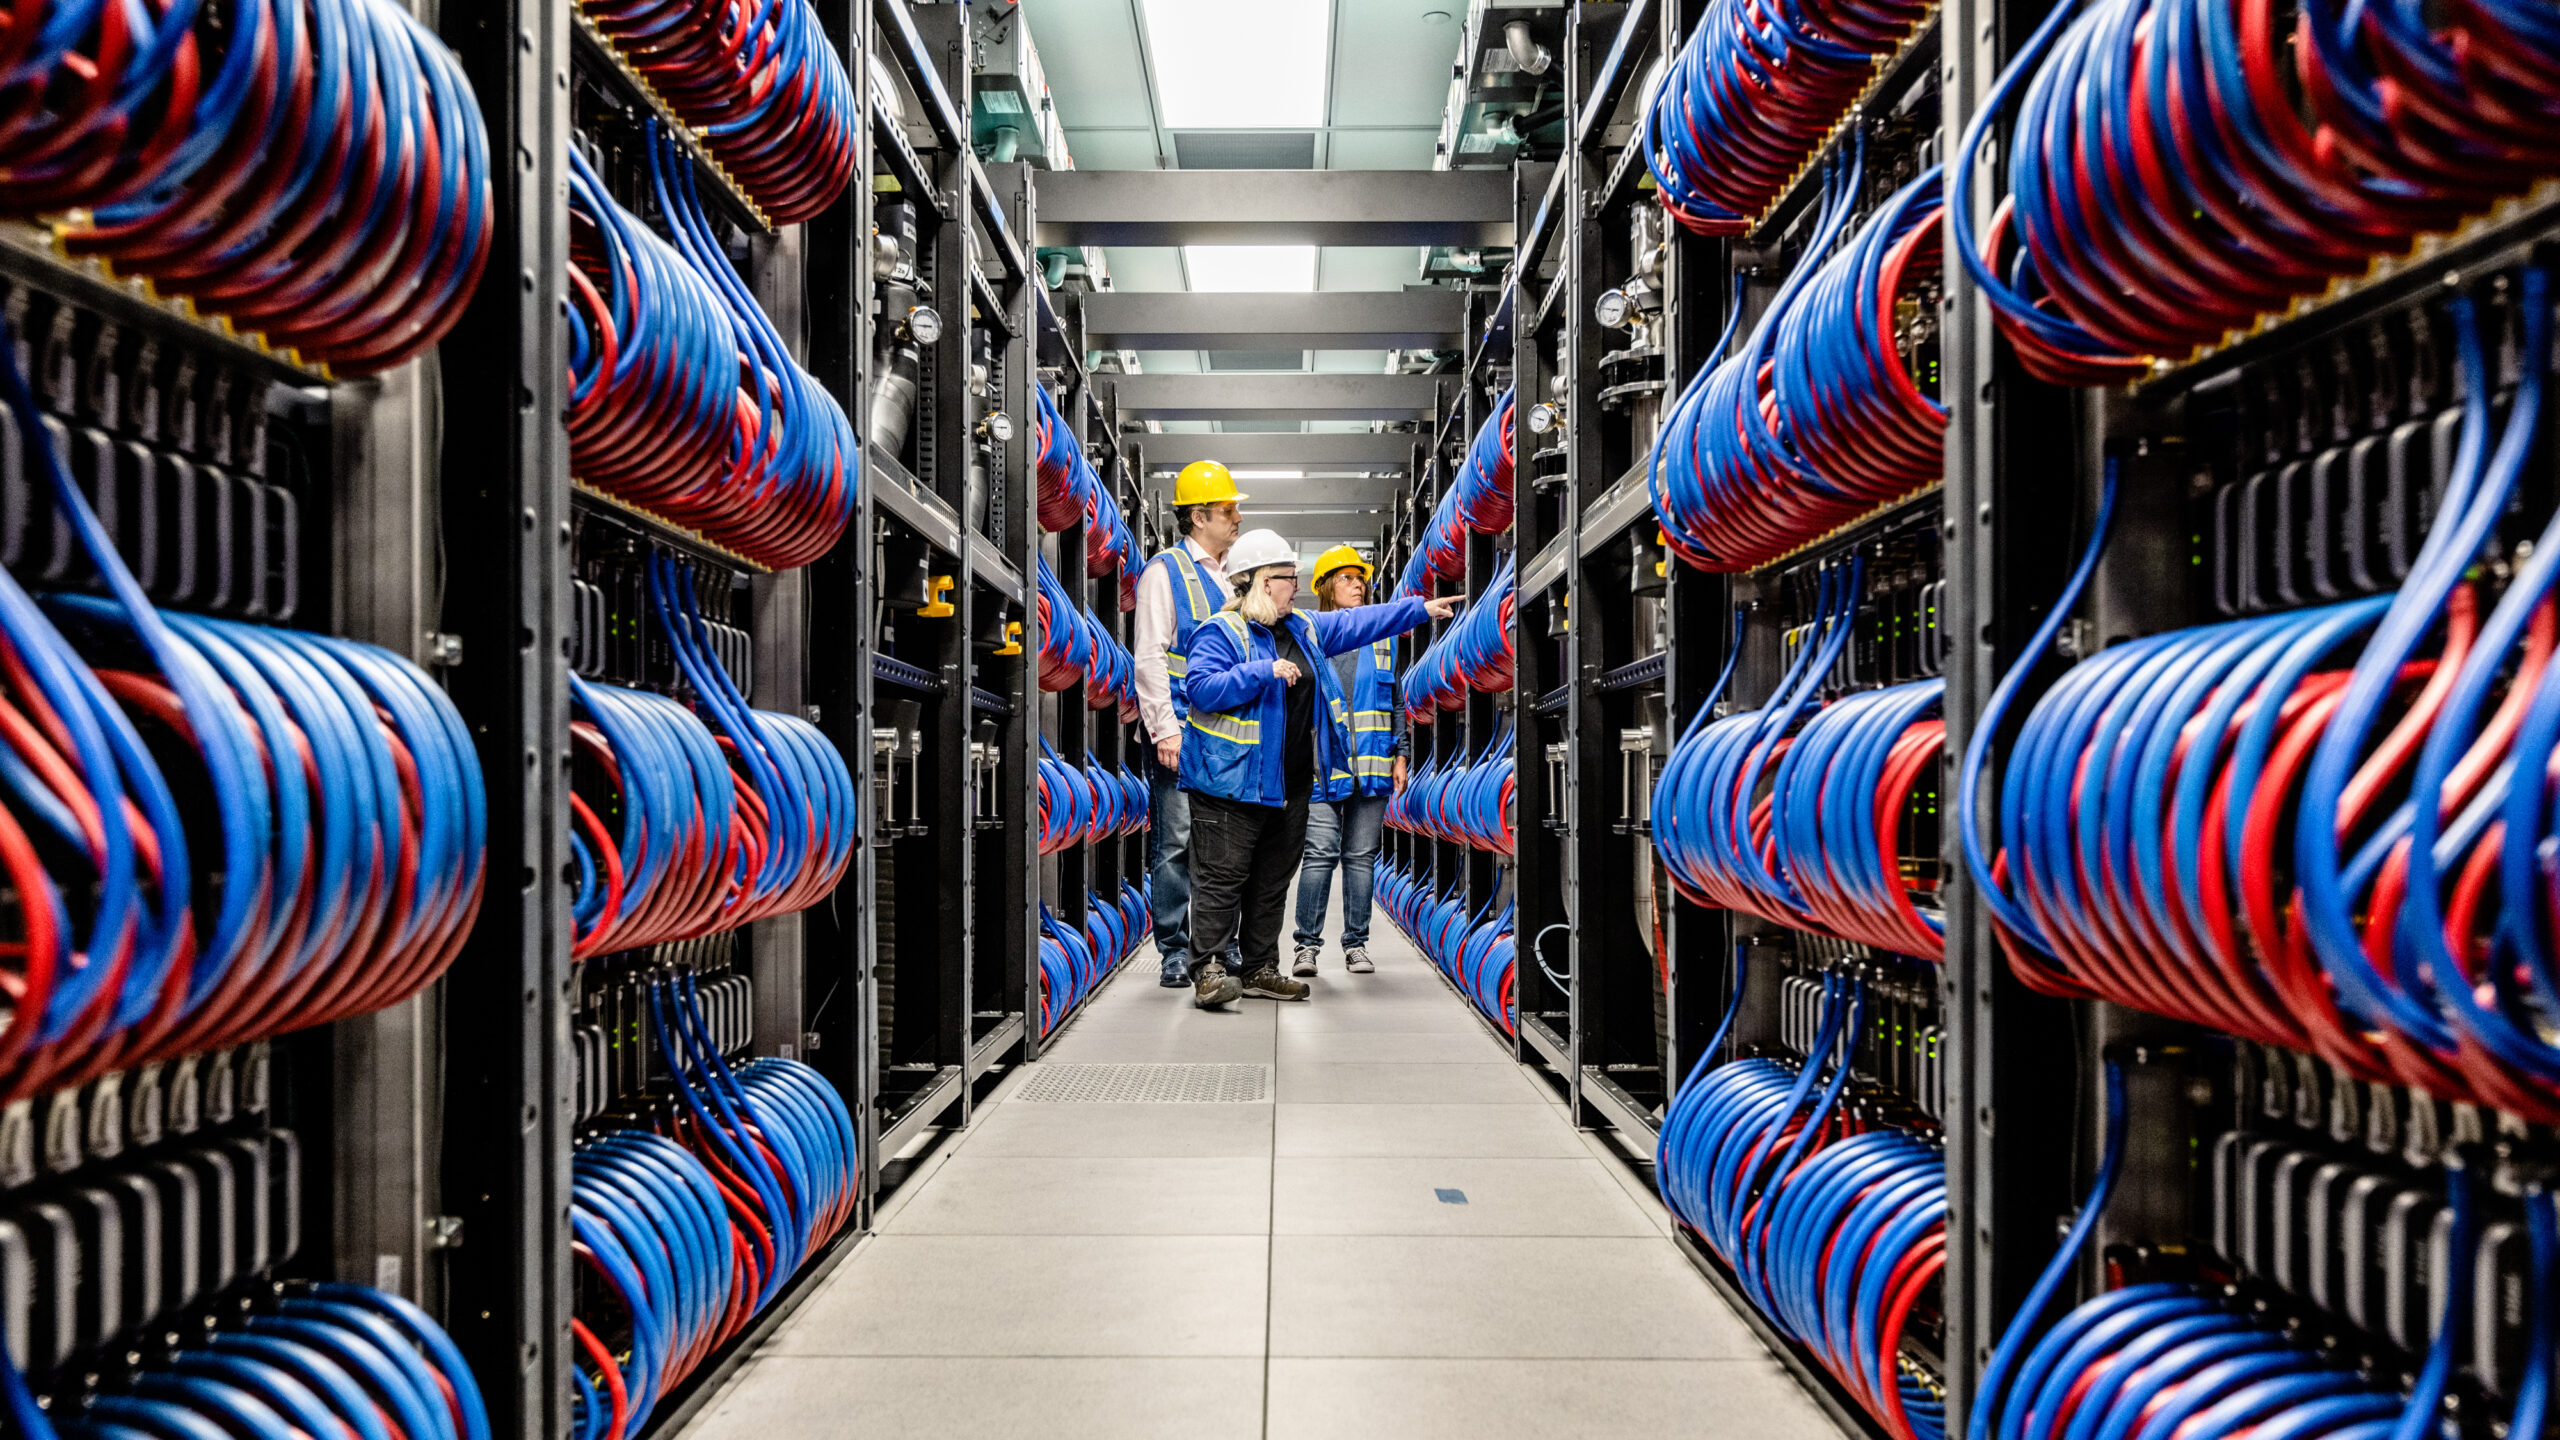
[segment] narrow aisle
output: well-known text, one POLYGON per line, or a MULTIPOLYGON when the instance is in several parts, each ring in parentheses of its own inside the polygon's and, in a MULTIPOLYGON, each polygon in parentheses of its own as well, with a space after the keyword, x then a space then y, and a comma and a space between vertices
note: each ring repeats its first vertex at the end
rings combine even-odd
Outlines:
POLYGON ((884 1206, 880 1227, 709 1407, 686 1440, 816 1440, 851 1435, 1223 1440, 1621 1436, 1827 1440, 1838 1433, 1671 1245, 1664 1213, 1634 1174, 1579 1133, 1541 1084, 1501 1053, 1484 1025, 1381 915, 1371 947, 1377 974, 1347 976, 1334 949, 1308 1003, 1245 1001, 1213 1014, 1154 984, 1151 946, 1101 993, 1047 1060, 1015 1077, 884 1206), (1040 1093, 1070 1076, 1079 1082, 1242 1082, 1262 1098, 1184 1103, 1049 1101, 1040 1093), (1069 1066, 1255 1066, 1186 1075, 1069 1066))

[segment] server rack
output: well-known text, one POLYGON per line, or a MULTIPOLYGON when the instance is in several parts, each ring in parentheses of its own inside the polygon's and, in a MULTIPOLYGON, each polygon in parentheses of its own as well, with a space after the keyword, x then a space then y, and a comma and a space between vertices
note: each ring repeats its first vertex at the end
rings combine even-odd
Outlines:
MULTIPOLYGON (((1958 152, 1967 127, 2050 7, 1961 3, 1940 6, 1877 63, 1852 109, 1739 234, 1704 239, 1662 221, 1642 126, 1662 72, 1712 7, 1640 3, 1579 6, 1562 36, 1540 37, 1565 61, 1568 126, 1558 167, 1517 166, 1516 248, 1488 291, 1461 376, 1506 366, 1538 436, 1521 444, 1514 522, 1486 545, 1518 554, 1518 1039, 1503 1042, 1551 1078, 1585 1120, 1652 1154, 1669 1100, 1701 1060, 1803 1055, 1810 1029, 1809 975, 1857 973, 1892 1020, 1855 1058, 1856 1089, 1878 1113, 1943 1147, 1947 1217, 1944 1299, 1904 1334, 1903 1363, 1960 1424, 2004 1335, 2051 1319, 2018 1315, 2091 1180, 2106 1131, 2103 1074, 2122 1070, 2131 1120, 2110 1203, 2059 1295, 2064 1305, 2130 1281, 2167 1281, 2239 1297, 2392 1383, 2417 1374, 2453 1271, 2473 1272, 2448 1401, 2467 1433, 2490 1433, 2524 1381, 2522 1208, 2538 1203, 2546 1133, 2522 1107, 2475 1106, 2361 1076, 2341 1062, 2129 1004, 2056 999, 2023 982, 1965 868, 1953 815, 1955 770, 2001 677, 2029 658, 2009 725, 2072 670, 2113 647, 2225 616, 2279 615, 2391 588, 2424 531, 2414 477, 2382 498, 2392 454, 2414 475, 2444 471, 2455 446, 2448 309, 2459 294, 2486 318, 2496 407, 2520 385, 2521 267, 2548 252, 2553 217, 2546 183, 2194 355, 2153 362, 2132 386, 2073 390, 2034 379, 1952 258, 1905 315, 1907 356, 1926 352, 1946 414, 1944 477, 1752 568, 1712 574, 1665 552, 1647 479, 1660 414, 1713 359, 1735 303, 1744 336, 1802 266, 1828 163, 1860 145, 1871 170, 1855 211, 1870 215, 1889 183, 1958 152), (1820 572, 1864 556, 1862 623, 1844 669, 1807 692, 1821 702, 1893 682, 1944 677, 1945 758, 1915 781, 1902 813, 1902 876, 1945 927, 1945 962, 1935 969, 1673 893, 1652 858, 1661 767, 1732 658, 1734 675, 1712 715, 1751 715, 1776 687, 1817 608, 1820 572), (2086 600, 2050 653, 2033 651, 2095 513, 2109 463, 2122 470, 2112 535, 2086 600), (2335 1212, 2347 1182, 2393 1197, 2398 1230, 2335 1212), (2454 1228, 2454 1162, 2475 1177, 2480 1247, 2454 1228), (2369 1265, 2406 1293, 2330 1274, 2369 1265)), ((1843 1427, 1877 1434, 1885 1426, 1792 1334, 1764 1322, 1763 1334, 1843 1427)), ((1410 554, 1452 465, 1445 421, 1383 547, 1410 554)), ((2484 575, 2548 514, 2547 461, 2536 447, 2484 575)), ((1681 1244, 1754 1321, 1753 1289, 1686 1226, 1681 1244)), ((1398 835, 1389 852, 1417 874, 1451 874, 1445 846, 1398 835)), ((1987 142, 1964 203, 1989 216, 2006 150, 1987 142)))
MULTIPOLYGON (((1034 326, 1033 274, 965 140, 962 8, 844 5, 822 16, 864 111, 863 179, 807 223, 776 226, 588 17, 573 8, 456 4, 435 16, 476 94, 493 156, 488 272, 437 357, 357 380, 206 322, 134 281, 60 258, 33 229, 7 236, 9 318, 58 328, 25 348, 86 386, 97 376, 186 408, 182 471, 243 495, 240 587, 162 602, 369 639, 432 673, 469 733, 488 784, 486 896, 446 982, 388 1010, 21 1097, 9 1110, 0 1200, 14 1238, 65 1195, 151 1194, 154 1173, 255 1223, 255 1239, 161 1297, 126 1262, 167 1262, 156 1235, 112 1230, 10 1250, 6 1328, 15 1361, 54 1405, 86 1405, 144 1326, 251 1303, 285 1280, 347 1279, 419 1300, 451 1332, 502 1432, 569 1434, 573 1402, 572 1154, 650 1091, 662 1063, 634 1021, 632 977, 651 965, 716 981, 718 1046, 735 1056, 806 1057, 859 1118, 864 1217, 884 1158, 967 1104, 967 1087, 1020 1048, 1034 936, 971 917, 1027 883, 1033 732, 1017 633, 1033 533, 1026 447, 1004 443, 998 397, 971 364, 1034 326), (843 544, 813 568, 775 571, 577 479, 565 431, 570 147, 581 146, 623 204, 658 219, 632 182, 635 127, 666 122, 752 302, 871 442, 874 337, 905 317, 875 314, 881 269, 871 174, 923 215, 922 278, 939 313, 978 322, 937 351, 921 462, 878 445, 850 461, 860 504, 843 544), (638 602, 636 561, 664 558, 700 582, 721 664, 763 710, 815 719, 860 776, 860 841, 835 903, 648 954, 572 963, 571 676, 655 688, 675 685, 638 602), (911 1048, 878 1041, 874 937, 899 938, 876 861, 906 847, 941 878, 941 911, 909 916, 910 992, 931 1009, 911 1048), (930 173, 872 80, 892 68, 941 125, 930 173), (925 556, 921 612, 899 637, 873 618, 908 597, 890 557, 925 556), (932 734, 888 702, 901 684, 931 700, 932 734), (971 865, 1018 879, 974 889, 971 865)), ((862 1227, 859 1218, 635 1429, 677 1426, 862 1227)), ((158 444, 160 412, 106 412, 64 391, 61 418, 158 444)), ((29 483, 25 432, 8 423, 10 485, 29 483)), ((144 537, 134 560, 165 566, 168 543, 144 537)), ((989 378, 1027 384, 1023 363, 989 378)))

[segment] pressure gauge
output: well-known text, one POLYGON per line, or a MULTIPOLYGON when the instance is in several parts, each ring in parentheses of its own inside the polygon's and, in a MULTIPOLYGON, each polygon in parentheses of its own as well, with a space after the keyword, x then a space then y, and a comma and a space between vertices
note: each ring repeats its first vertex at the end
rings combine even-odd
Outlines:
POLYGON ((1009 441, 1013 437, 1014 426, 1009 416, 999 411, 992 412, 981 421, 980 430, 982 434, 999 442, 1009 441))
POLYGON ((917 305, 910 308, 904 317, 901 328, 906 337, 921 345, 930 345, 938 341, 942 332, 942 322, 936 310, 926 305, 917 305))
POLYGON ((1540 403, 1531 409, 1527 418, 1528 428, 1534 434, 1546 434, 1559 428, 1563 421, 1563 414, 1559 407, 1551 403, 1540 403))
POLYGON ((1621 328, 1626 324, 1633 307, 1630 298, 1623 289, 1614 288, 1600 295, 1595 304, 1595 317, 1601 325, 1611 328, 1621 328))

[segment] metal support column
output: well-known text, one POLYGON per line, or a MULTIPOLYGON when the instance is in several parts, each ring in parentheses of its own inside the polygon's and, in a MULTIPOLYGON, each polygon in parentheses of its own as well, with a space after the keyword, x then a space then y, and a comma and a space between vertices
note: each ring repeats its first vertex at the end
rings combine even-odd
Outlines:
POLYGON ((452 1011, 474 1017, 474 1041, 450 1051, 443 1185, 472 1262, 452 1269, 448 1320, 504 1435, 543 1440, 569 1432, 570 1260, 567 1221, 570 1153, 568 715, 564 661, 570 545, 565 379, 566 156, 569 96, 569 7, 507 0, 445 6, 441 31, 460 57, 492 132, 494 245, 481 286, 446 345, 473 359, 446 372, 444 414, 469 420, 444 427, 442 534, 470 548, 470 581, 446 587, 442 628, 460 637, 463 658, 450 686, 476 741, 490 796, 486 891, 476 926, 445 986, 452 1011))

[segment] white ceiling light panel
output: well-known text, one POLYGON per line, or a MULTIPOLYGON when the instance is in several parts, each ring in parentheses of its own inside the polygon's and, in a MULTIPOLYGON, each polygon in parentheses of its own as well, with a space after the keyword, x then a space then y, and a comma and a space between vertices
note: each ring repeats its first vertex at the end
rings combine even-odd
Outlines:
POLYGON ((1315 288, 1317 249, 1312 246, 1184 246, 1183 253, 1192 292, 1309 292, 1315 288))
POLYGON ((1163 123, 1170 129, 1312 128, 1324 124, 1330 40, 1330 0, 1142 0, 1141 7, 1163 123))

